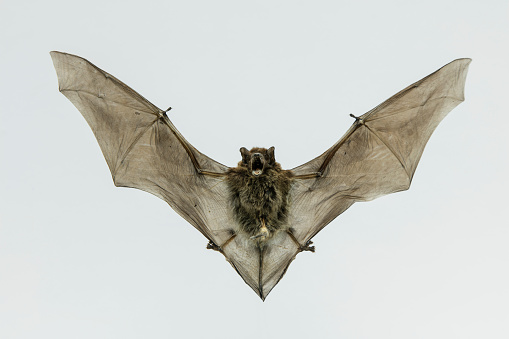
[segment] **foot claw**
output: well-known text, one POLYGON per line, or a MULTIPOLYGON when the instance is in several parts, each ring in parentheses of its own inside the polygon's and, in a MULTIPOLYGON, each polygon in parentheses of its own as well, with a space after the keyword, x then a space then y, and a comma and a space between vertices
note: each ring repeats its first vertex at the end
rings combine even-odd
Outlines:
POLYGON ((210 240, 206 247, 208 249, 210 249, 221 252, 221 247, 217 245, 211 241, 210 240))
POLYGON ((309 246, 314 243, 312 241, 308 241, 305 245, 300 248, 301 251, 310 251, 314 253, 315 251, 315 246, 309 246))

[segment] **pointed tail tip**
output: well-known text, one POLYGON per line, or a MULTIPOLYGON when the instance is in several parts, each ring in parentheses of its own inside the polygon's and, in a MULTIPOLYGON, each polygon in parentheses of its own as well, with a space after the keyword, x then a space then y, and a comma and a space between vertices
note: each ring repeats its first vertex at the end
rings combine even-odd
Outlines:
POLYGON ((263 302, 264 302, 266 298, 266 294, 265 296, 262 289, 258 289, 258 295, 263 302))
POLYGON ((261 288, 257 289, 256 291, 261 300, 264 302, 268 295, 268 293, 264 293, 263 289, 261 288))

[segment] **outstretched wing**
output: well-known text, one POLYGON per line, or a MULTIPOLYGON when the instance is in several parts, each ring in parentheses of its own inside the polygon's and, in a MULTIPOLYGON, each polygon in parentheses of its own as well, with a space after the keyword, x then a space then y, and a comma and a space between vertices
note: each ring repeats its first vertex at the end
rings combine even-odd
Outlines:
POLYGON ((59 89, 78 109, 86 119, 97 139, 109 167, 116 186, 137 188, 153 194, 164 200, 177 212, 211 241, 215 244, 214 248, 221 252, 251 288, 263 299, 279 280, 287 266, 288 256, 294 256, 295 244, 283 237, 274 238, 271 245, 262 251, 244 233, 232 234, 238 229, 229 200, 229 190, 223 174, 229 169, 225 165, 220 164, 197 151, 177 130, 163 111, 155 106, 119 80, 80 57, 58 52, 51 52, 59 83, 59 89))
POLYGON ((464 86, 470 59, 457 59, 419 81, 409 86, 370 111, 359 117, 343 137, 333 146, 320 156, 292 170, 297 177, 291 193, 291 207, 289 223, 293 228, 296 239, 303 245, 331 221, 357 201, 368 201, 383 195, 408 189, 426 143, 437 126, 450 111, 464 100, 464 86))
POLYGON ((222 244, 231 236, 227 230, 233 227, 227 205, 227 188, 222 177, 198 175, 196 167, 223 174, 228 168, 203 155, 184 139, 168 118, 165 113, 119 80, 80 57, 58 52, 51 52, 59 83, 59 90, 75 105, 85 118, 95 135, 109 167, 116 186, 137 188, 153 194, 164 200, 176 211, 210 240, 217 244, 222 244))
MULTIPOLYGON (((464 100, 464 86, 470 59, 460 59, 450 63, 430 75, 408 87, 357 119, 355 123, 337 143, 320 156, 307 163, 291 170, 295 176, 291 191, 288 224, 291 228, 291 233, 280 233, 268 242, 267 250, 261 253, 259 268, 260 276, 258 280, 260 296, 264 299, 282 277, 291 262, 299 252, 307 248, 310 239, 335 218, 357 201, 368 201, 383 195, 408 189, 414 173, 427 141, 441 120, 455 107, 464 100)), ((250 265, 257 266, 257 262, 252 257, 250 265)), ((257 281, 245 281, 252 286, 257 281)), ((235 250, 240 253, 242 246, 235 250)))

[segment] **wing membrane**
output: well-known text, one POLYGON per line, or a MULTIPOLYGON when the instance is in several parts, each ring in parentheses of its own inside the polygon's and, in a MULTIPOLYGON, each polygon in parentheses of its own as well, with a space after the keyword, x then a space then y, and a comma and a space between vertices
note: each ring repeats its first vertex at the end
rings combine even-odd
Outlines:
POLYGON ((383 195, 408 189, 425 146, 432 133, 445 116, 464 99, 464 86, 470 59, 458 59, 406 88, 365 114, 359 117, 346 134, 333 146, 320 156, 307 163, 292 170, 297 177, 292 193, 292 208, 290 214, 290 222, 296 231, 296 236, 299 242, 305 243, 336 217, 357 201, 368 201, 383 195), (314 172, 321 172, 321 177, 310 179, 298 179, 314 172))

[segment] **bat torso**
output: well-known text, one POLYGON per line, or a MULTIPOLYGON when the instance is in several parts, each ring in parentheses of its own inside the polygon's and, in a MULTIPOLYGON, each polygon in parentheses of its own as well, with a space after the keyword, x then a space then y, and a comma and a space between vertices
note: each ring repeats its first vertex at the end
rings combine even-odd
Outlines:
POLYGON ((241 230, 251 235, 257 234, 264 223, 270 234, 285 227, 287 218, 288 204, 288 194, 290 190, 293 175, 291 171, 281 169, 278 163, 278 165, 265 171, 263 174, 257 177, 253 176, 247 168, 241 166, 230 169, 227 175, 227 180, 230 191, 230 200, 232 204, 235 217, 240 225, 241 230))

